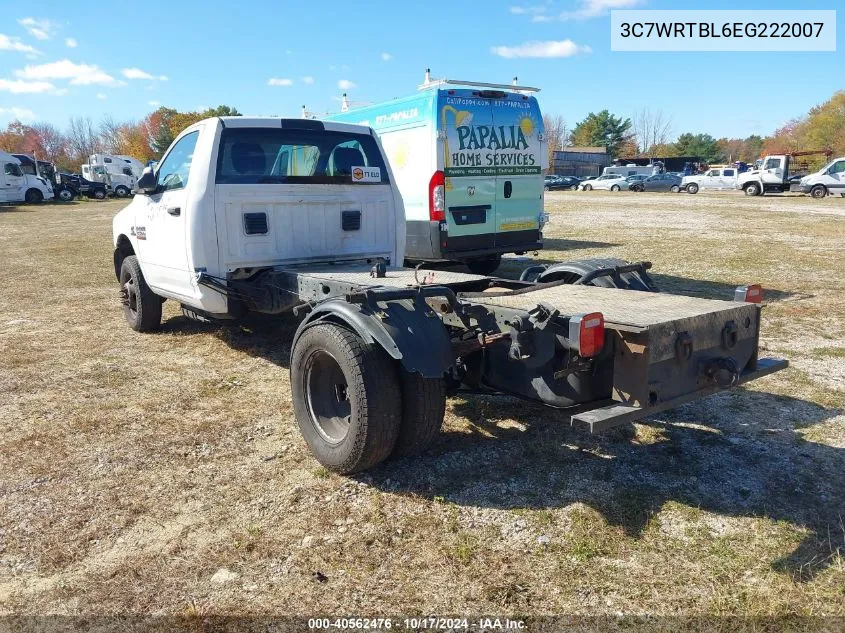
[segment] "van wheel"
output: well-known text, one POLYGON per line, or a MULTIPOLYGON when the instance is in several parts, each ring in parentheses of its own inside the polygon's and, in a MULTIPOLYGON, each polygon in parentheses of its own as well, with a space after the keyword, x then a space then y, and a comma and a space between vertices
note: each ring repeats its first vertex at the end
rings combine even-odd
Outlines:
POLYGON ((37 189, 29 189, 25 194, 25 202, 32 204, 37 204, 43 202, 43 195, 41 191, 37 189))
POLYGON ((371 468, 388 457, 396 444, 402 415, 401 391, 395 365, 378 344, 367 344, 355 333, 334 323, 324 323, 307 328, 296 343, 291 356, 291 385, 295 415, 302 434, 316 459, 327 468, 343 474, 349 474, 371 468))
POLYGON ((815 199, 821 199, 827 196, 827 188, 823 185, 817 185, 812 188, 810 192, 810 196, 815 199))
POLYGON ((699 188, 698 184, 694 183, 690 183, 687 187, 687 192, 691 194, 697 194, 699 190, 699 188))
POLYGON ((139 264, 135 255, 131 255, 122 260, 119 279, 121 291, 121 298, 124 308, 124 314, 130 327, 137 332, 148 332, 160 328, 162 313, 162 302, 158 296, 153 293, 145 281, 139 264))
POLYGON ((760 194, 760 188, 758 184, 754 183, 749 183, 744 189, 745 194, 748 196, 756 196, 760 194))
POLYGON ((95 189, 92 193, 92 197, 98 200, 102 200, 106 198, 106 192, 102 189, 95 189))
POLYGON ((130 190, 126 187, 121 185, 121 186, 116 187, 114 192, 116 196, 120 198, 124 198, 130 195, 130 190))
POLYGON ((420 454, 430 445, 441 429, 445 413, 446 393, 445 381, 441 378, 425 378, 416 373, 408 372, 399 367, 402 392, 402 419, 398 438, 391 457, 410 456, 420 454))
POLYGON ((469 260, 465 262, 470 271, 475 274, 485 276, 492 274, 501 264, 501 255, 496 255, 494 256, 469 260))

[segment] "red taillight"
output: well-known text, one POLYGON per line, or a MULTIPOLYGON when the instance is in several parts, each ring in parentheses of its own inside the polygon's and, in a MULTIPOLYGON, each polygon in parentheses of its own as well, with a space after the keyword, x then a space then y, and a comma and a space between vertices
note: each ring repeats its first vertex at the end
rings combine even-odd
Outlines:
POLYGON ((585 357, 595 356, 601 352, 604 346, 605 332, 603 314, 598 312, 579 315, 575 315, 570 318, 569 337, 573 345, 577 349, 580 356, 585 357))
POLYGON ((758 303, 762 303, 763 295, 762 287, 758 284, 754 284, 750 285, 737 287, 735 294, 734 300, 739 302, 758 303))
POLYGON ((429 185, 429 210, 430 220, 435 221, 443 221, 446 219, 445 212, 445 179, 443 171, 436 171, 431 178, 429 185))

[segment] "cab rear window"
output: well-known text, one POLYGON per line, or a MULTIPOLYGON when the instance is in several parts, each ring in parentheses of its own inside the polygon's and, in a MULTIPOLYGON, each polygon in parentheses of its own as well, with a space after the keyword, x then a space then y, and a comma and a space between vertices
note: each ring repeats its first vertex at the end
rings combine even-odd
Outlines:
POLYGON ((222 131, 216 178, 216 184, 383 184, 389 182, 386 166, 374 138, 369 135, 322 130, 296 130, 272 128, 227 128, 222 131))

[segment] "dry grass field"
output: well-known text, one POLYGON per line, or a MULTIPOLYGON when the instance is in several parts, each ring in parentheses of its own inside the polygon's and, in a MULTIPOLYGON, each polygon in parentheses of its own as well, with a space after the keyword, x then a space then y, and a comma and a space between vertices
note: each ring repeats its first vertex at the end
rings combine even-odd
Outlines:
MULTIPOLYGON (((352 479, 328 473, 312 459, 293 419, 287 367, 294 319, 258 319, 236 326, 191 323, 168 301, 161 333, 141 336, 125 327, 111 264, 111 221, 120 201, 0 209, 0 613, 109 614, 456 614, 460 613, 709 616, 845 616, 845 200, 782 196, 751 199, 731 194, 692 195, 563 192, 546 195, 551 218, 543 261, 604 255, 651 261, 662 290, 729 299, 736 284, 759 281, 769 290, 761 340, 766 354, 788 357, 791 369, 600 437, 570 428, 567 415, 509 399, 468 396, 449 400, 444 433, 424 457, 392 462, 352 479)), ((502 270, 514 275, 533 258, 512 258, 502 270)))

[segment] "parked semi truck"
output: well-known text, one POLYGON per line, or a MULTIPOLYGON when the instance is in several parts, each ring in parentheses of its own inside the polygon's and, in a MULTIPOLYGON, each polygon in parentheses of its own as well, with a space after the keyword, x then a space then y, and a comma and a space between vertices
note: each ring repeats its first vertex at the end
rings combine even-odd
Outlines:
MULTIPOLYGON (((14 185, 12 179, 9 180, 9 186, 13 188, 20 188, 23 197, 20 199, 28 203, 36 204, 46 200, 50 200, 54 198, 54 193, 53 188, 49 180, 42 175, 39 166, 42 161, 37 161, 34 157, 24 154, 12 154, 7 155, 18 161, 23 178, 14 185)), ((14 197, 19 197, 15 193, 14 197)))
POLYGON ((347 109, 345 99, 340 113, 329 119, 368 126, 377 133, 386 152, 406 207, 407 259, 414 261, 434 262, 446 260, 464 262, 473 273, 490 274, 500 265, 502 254, 542 249, 544 175, 548 160, 544 135, 543 120, 533 87, 432 78, 427 69, 424 82, 413 95, 361 108, 347 109))
POLYGON ((798 184, 798 178, 802 173, 807 174, 806 164, 797 162, 796 158, 822 154, 829 158, 832 154, 831 150, 821 150, 807 151, 768 155, 762 159, 759 165, 755 165, 755 169, 739 174, 735 187, 749 196, 763 195, 767 193, 783 193, 791 190, 792 186, 798 184))
POLYGON ((87 164, 82 165, 82 176, 89 180, 104 183, 115 196, 123 198, 131 195, 137 181, 144 169, 144 164, 131 156, 96 153, 90 156, 87 164))
POLYGON ((430 443, 442 424, 446 397, 462 389, 513 395, 564 410, 580 406, 579 412, 561 417, 596 431, 635 420, 787 367, 786 360, 759 358, 761 291, 755 284, 739 288, 730 302, 657 293, 646 262, 598 259, 530 267, 518 281, 450 271, 403 267, 406 221, 396 177, 371 127, 302 119, 224 117, 203 120, 187 128, 174 141, 155 170, 148 168, 138 181, 136 197, 113 218, 114 266, 128 326, 142 333, 159 328, 164 300, 177 301, 187 316, 203 320, 231 320, 252 312, 271 314, 292 312, 302 318, 291 344, 290 373, 295 416, 303 436, 319 463, 341 473, 359 472, 393 456, 419 453, 430 443))

